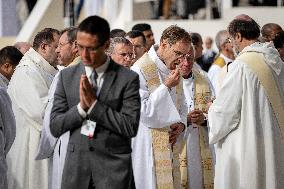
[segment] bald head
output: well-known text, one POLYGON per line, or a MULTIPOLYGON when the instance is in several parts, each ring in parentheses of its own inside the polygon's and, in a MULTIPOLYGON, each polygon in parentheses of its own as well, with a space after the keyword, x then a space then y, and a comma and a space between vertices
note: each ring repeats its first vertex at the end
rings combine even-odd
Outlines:
POLYGON ((237 16, 233 19, 236 20, 241 20, 246 21, 250 21, 253 19, 251 17, 245 14, 241 14, 237 16))
POLYGON ((261 28, 261 32, 263 40, 266 42, 273 41, 276 35, 277 34, 282 31, 283 31, 281 27, 281 26, 277 25, 279 24, 273 23, 269 23, 262 26, 264 27, 261 28))

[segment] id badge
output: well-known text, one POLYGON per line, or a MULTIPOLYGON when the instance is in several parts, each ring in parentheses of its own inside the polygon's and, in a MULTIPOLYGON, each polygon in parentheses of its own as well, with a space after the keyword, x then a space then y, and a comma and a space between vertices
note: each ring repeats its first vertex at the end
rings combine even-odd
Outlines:
POLYGON ((85 120, 83 123, 83 124, 81 128, 81 134, 82 134, 91 138, 93 137, 96 126, 96 122, 89 120, 85 120))

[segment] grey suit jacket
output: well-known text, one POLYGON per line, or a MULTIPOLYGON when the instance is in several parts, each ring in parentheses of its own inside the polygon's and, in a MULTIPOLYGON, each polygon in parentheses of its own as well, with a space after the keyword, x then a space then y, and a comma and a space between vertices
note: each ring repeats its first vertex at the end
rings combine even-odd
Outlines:
POLYGON ((5 88, 0 87, 0 189, 4 189, 8 188, 7 183, 7 167, 6 156, 10 149, 14 141, 16 134, 16 124, 14 114, 13 114, 11 101, 7 93, 5 88))
POLYGON ((70 131, 70 137, 62 180, 62 189, 88 188, 91 178, 96 188, 109 189, 111 188, 120 189, 134 188, 131 158, 131 137, 134 137, 137 133, 140 115, 139 77, 136 73, 121 66, 111 61, 105 73, 104 82, 97 100, 96 104, 88 117, 97 123, 93 139, 79 133, 84 119, 78 114, 77 105, 80 101, 79 96, 79 86, 81 74, 85 74, 85 66, 81 63, 75 66, 62 70, 60 76, 54 98, 54 103, 51 114, 51 125, 50 123, 51 133, 56 137, 58 137, 67 131, 70 131))

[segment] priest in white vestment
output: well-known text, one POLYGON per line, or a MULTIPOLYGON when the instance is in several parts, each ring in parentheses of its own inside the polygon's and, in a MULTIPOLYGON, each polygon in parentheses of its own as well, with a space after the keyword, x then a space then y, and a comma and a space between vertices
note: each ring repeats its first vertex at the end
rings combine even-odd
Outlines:
MULTIPOLYGON (((43 123, 43 127, 42 131, 39 145, 38 150, 37 159, 40 160, 49 158, 50 166, 51 168, 49 172, 49 189, 61 189, 61 184, 62 176, 69 139, 70 134, 71 133, 67 132, 58 138, 56 138, 51 134, 50 127, 50 117, 51 111, 53 104, 54 99, 54 95, 59 78, 60 70, 55 76, 48 92, 48 103, 45 112, 43 123)), ((76 40, 77 28, 71 27, 63 30, 59 39, 59 44, 55 52, 58 54, 58 63, 63 70, 66 67, 72 66, 77 64, 81 61, 78 53, 78 49, 76 45, 76 40)))
POLYGON ((206 104, 208 100, 209 102, 214 95, 213 87, 210 82, 206 72, 201 69, 194 61, 194 53, 193 46, 191 51, 188 55, 188 58, 182 62, 180 67, 183 78, 183 88, 185 96, 188 109, 188 115, 187 119, 188 123, 188 126, 185 132, 183 149, 180 157, 182 162, 187 162, 187 172, 183 179, 187 179, 188 188, 200 189, 209 188, 213 188, 214 172, 214 155, 212 146, 209 146, 208 136, 207 117, 207 109, 206 104))
POLYGON ((246 15, 239 15, 229 25, 228 29, 235 51, 238 55, 233 63, 233 69, 230 69, 224 81, 219 94, 209 110, 209 123, 210 127, 209 140, 211 144, 215 144, 216 159, 215 174, 215 189, 279 189, 284 187, 284 137, 283 129, 284 125, 280 118, 283 117, 284 93, 284 64, 281 60, 277 51, 272 44, 266 43, 261 43, 257 41, 260 32, 258 24, 252 19, 246 15), (274 100, 278 100, 279 103, 275 106, 274 100))
POLYGON ((219 56, 215 59, 210 68, 208 72, 208 76, 214 88, 214 90, 217 94, 223 79, 223 75, 227 72, 228 68, 228 64, 232 63, 234 59, 234 54, 232 46, 232 44, 229 39, 229 35, 228 31, 224 30, 222 30, 217 33, 215 40, 217 48, 218 46, 219 52, 219 56))
POLYGON ((50 28, 46 28, 37 34, 34 39, 33 48, 30 48, 25 54, 16 69, 11 79, 8 89, 8 93, 11 99, 16 121, 16 138, 7 157, 9 171, 8 172, 8 180, 9 188, 14 189, 48 189, 48 161, 46 160, 36 161, 35 159, 40 138, 43 122, 44 111, 48 102, 48 91, 54 77, 57 72, 55 68, 57 63, 57 56, 54 50, 58 47, 59 31, 50 28))
POLYGON ((11 101, 6 91, 6 88, 0 87, 0 188, 2 189, 6 189, 8 188, 7 181, 7 167, 6 156, 10 149, 14 141, 16 134, 16 127, 15 118, 12 109, 11 101))
POLYGON ((191 39, 188 33, 183 29, 176 26, 171 26, 163 32, 159 48, 152 47, 149 52, 145 54, 130 68, 139 74, 140 82, 141 110, 140 124, 137 135, 132 142, 132 146, 133 150, 132 155, 134 176, 135 184, 137 189, 173 188, 181 188, 179 165, 178 154, 175 153, 176 147, 174 144, 180 134, 183 130, 186 123, 187 108, 184 99, 184 95, 182 89, 182 83, 179 72, 178 65, 183 58, 187 55, 190 50, 191 39), (164 138, 163 133, 170 135, 164 138))

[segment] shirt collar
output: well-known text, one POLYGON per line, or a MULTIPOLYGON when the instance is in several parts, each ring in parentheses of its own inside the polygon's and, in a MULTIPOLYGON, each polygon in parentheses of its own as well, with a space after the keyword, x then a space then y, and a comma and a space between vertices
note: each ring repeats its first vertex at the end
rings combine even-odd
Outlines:
POLYGON ((155 49, 155 46, 153 45, 148 52, 150 59, 155 62, 157 66, 160 71, 166 74, 169 74, 170 72, 170 71, 166 66, 164 62, 161 62, 163 61, 159 58, 155 49))
POLYGON ((234 60, 231 59, 225 56, 225 55, 221 53, 220 56, 221 57, 222 57, 227 65, 229 62, 233 62, 234 60))
MULTIPOLYGON (((108 67, 110 62, 110 58, 108 56, 107 59, 105 63, 95 69, 98 75, 98 78, 102 76, 108 67)), ((93 67, 85 66, 85 69, 87 77, 91 77, 89 76, 91 75, 93 71, 93 67)))

